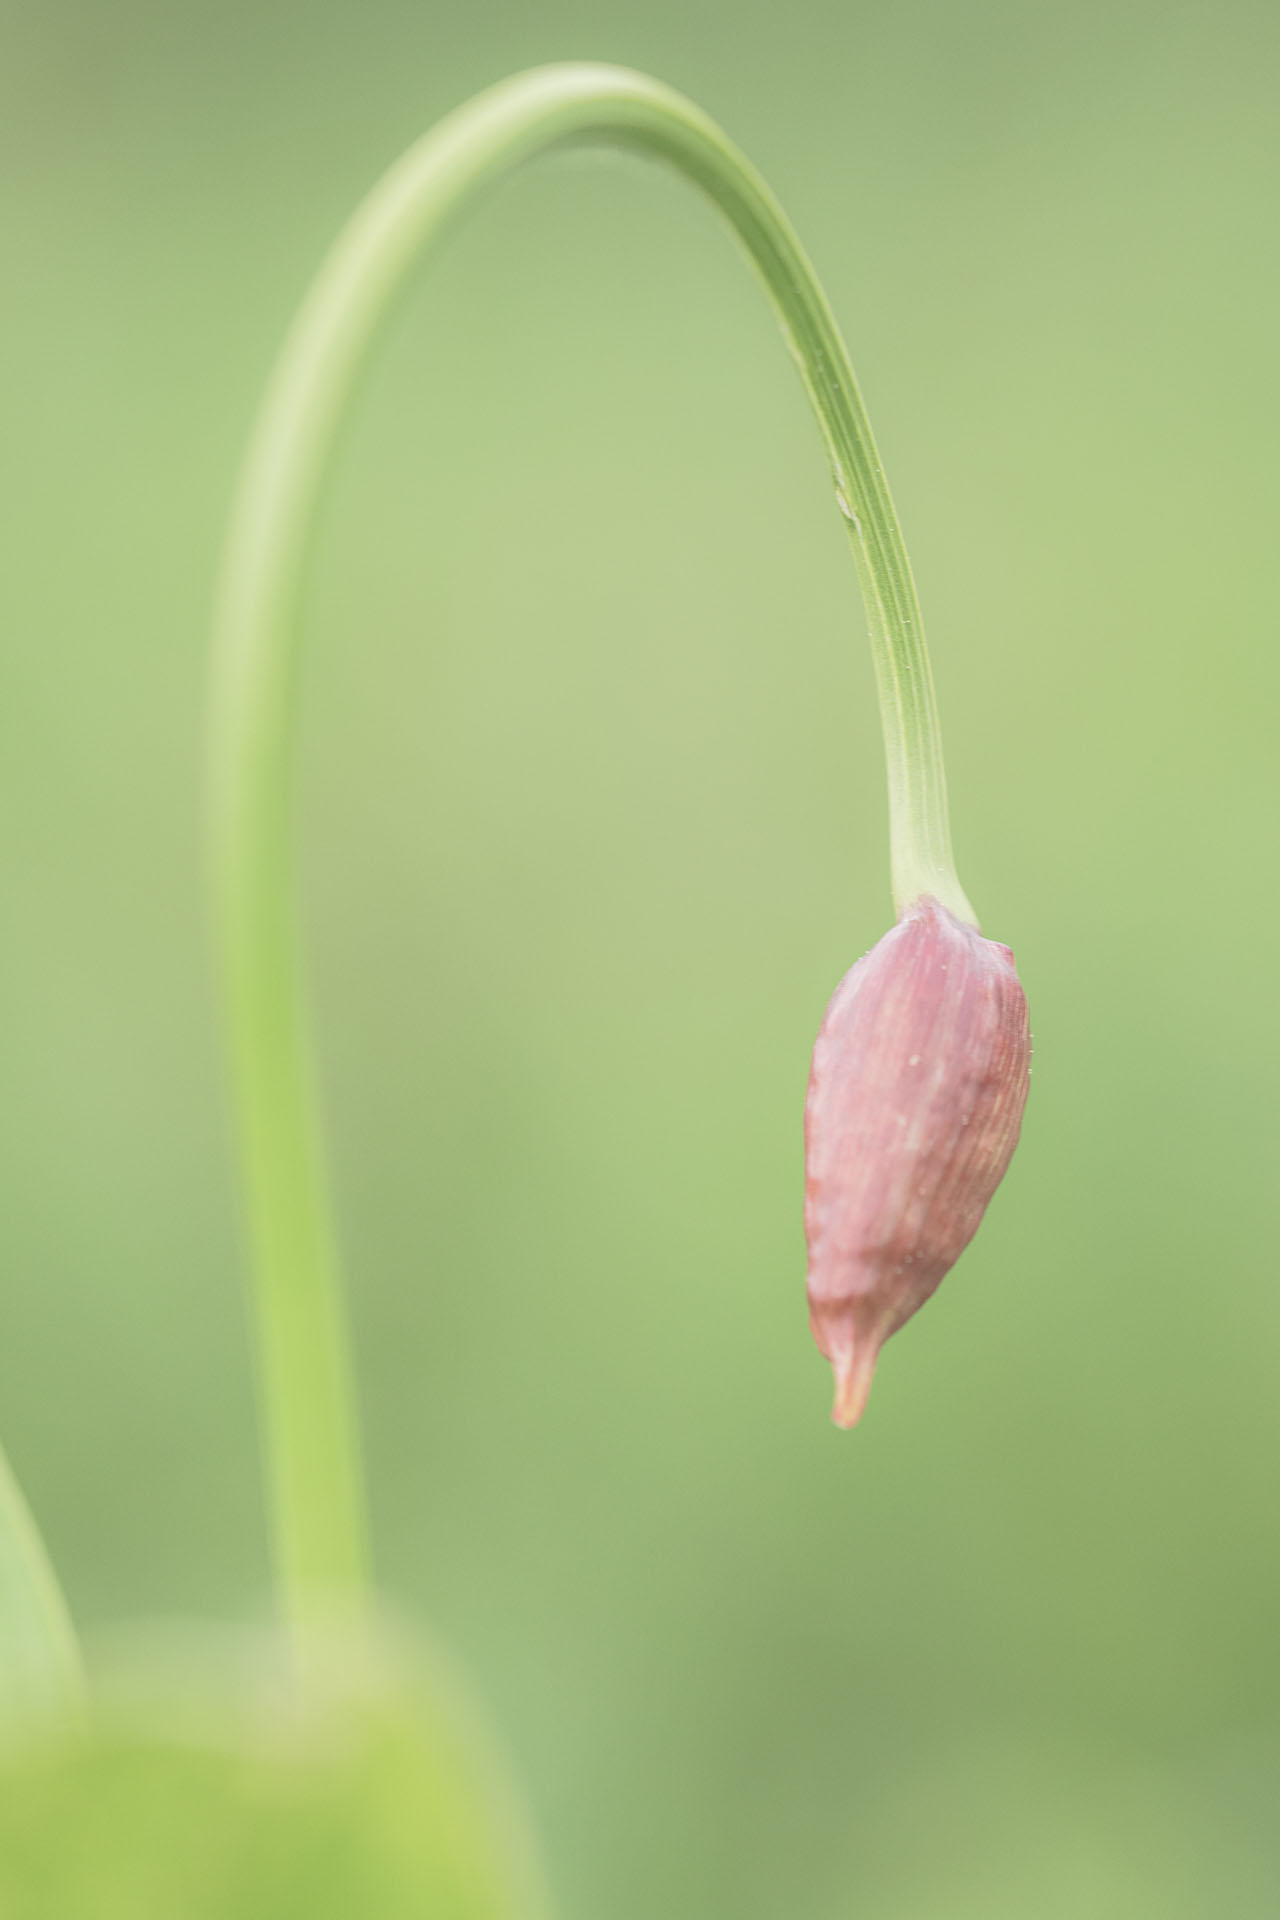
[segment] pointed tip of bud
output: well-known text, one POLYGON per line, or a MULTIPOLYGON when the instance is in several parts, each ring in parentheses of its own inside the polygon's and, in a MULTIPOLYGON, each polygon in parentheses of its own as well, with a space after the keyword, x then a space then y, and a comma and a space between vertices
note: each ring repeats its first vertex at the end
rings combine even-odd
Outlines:
POLYGON ((855 1347, 846 1347, 833 1356, 832 1363, 835 1376, 835 1396, 832 1413, 833 1422, 843 1430, 850 1430, 859 1422, 867 1404, 878 1356, 878 1343, 863 1341, 855 1347))

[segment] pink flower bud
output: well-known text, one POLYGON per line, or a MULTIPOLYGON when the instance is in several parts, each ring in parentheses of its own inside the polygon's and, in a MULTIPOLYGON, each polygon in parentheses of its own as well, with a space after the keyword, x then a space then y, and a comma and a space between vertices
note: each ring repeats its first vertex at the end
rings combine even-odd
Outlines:
POLYGON ((828 1006, 815 1044, 805 1112, 806 1174, 805 1213, 811 1329, 820 1349, 833 1363, 837 1384, 833 1417, 841 1427, 853 1427, 864 1409, 880 1347, 927 1300, 973 1236, 1017 1144, 1029 1079, 1030 1039, 1026 1001, 1009 948, 987 940, 931 897, 922 897, 839 984, 828 1006))

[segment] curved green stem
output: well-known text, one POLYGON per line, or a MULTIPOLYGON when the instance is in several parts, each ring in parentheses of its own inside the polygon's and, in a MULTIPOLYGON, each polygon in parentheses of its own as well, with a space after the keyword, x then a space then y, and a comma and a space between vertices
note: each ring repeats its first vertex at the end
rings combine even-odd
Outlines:
POLYGON ((357 1445, 328 1202, 312 1098, 312 1066, 297 984, 290 822, 299 580, 317 498, 338 424, 377 326, 408 271, 486 188, 542 151, 571 144, 606 144, 644 154, 682 173, 708 197, 740 242, 774 306, 815 413, 847 524, 870 627, 887 748, 894 892, 899 909, 929 892, 966 920, 974 917, 953 870, 933 686, 914 585, 886 482, 845 349, 827 302, 794 232, 760 176, 709 119, 684 98, 646 77, 609 67, 563 66, 528 72, 487 91, 439 124, 383 177, 339 238, 298 314, 266 396, 238 489, 218 611, 213 794, 217 914, 226 976, 254 1250, 261 1368, 279 1567, 289 1613, 302 1637, 334 1608, 359 1611, 365 1549, 357 1445))
POLYGON ((65 1710, 79 1703, 83 1681, 79 1649, 63 1596, 35 1523, 4 1455, 0 1451, 0 1727, 7 1727, 49 1710, 65 1710))

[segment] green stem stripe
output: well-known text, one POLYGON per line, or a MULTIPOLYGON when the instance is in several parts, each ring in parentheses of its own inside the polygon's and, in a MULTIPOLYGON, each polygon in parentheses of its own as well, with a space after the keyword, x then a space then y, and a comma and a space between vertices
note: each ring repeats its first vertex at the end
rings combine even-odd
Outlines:
POLYGON ((287 1610, 301 1633, 334 1606, 359 1609, 365 1554, 361 1484, 328 1196, 312 1099, 313 1071, 296 970, 291 815, 299 583, 314 511, 338 425, 378 324, 409 270, 490 185, 543 151, 599 143, 646 155, 680 172, 705 194, 739 240, 774 307, 818 421, 848 529, 871 632, 887 750, 894 892, 899 909, 927 891, 968 921, 974 918, 953 870, 933 687, 914 584, 882 468, 839 330, 798 239, 764 182, 712 121, 684 98, 642 75, 606 67, 564 65, 517 76, 484 93, 442 122, 386 173, 340 236, 301 308, 276 368, 250 446, 235 503, 217 617, 213 795, 216 907, 228 999, 255 1265, 260 1364, 278 1557, 287 1610))

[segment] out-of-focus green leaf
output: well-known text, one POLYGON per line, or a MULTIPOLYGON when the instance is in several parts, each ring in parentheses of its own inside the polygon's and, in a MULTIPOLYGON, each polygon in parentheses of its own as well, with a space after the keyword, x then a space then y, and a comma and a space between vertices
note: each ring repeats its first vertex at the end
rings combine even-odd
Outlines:
POLYGON ((0 1728, 10 1728, 32 1717, 62 1710, 78 1700, 81 1683, 80 1659, 74 1633, 58 1583, 37 1528, 4 1454, 0 1451, 0 1728))
POLYGON ((277 1673, 251 1695, 240 1684, 250 1664, 230 1673, 221 1704, 213 1698, 215 1664, 195 1661, 180 1681, 163 1672, 127 1696, 109 1698, 91 1727, 12 1748, 0 1764, 0 1915, 15 1920, 318 1920, 366 1916, 375 1920, 540 1920, 546 1910, 532 1850, 489 1741, 459 1687, 420 1661, 396 1664, 392 1677, 323 1702, 291 1703, 277 1673))

